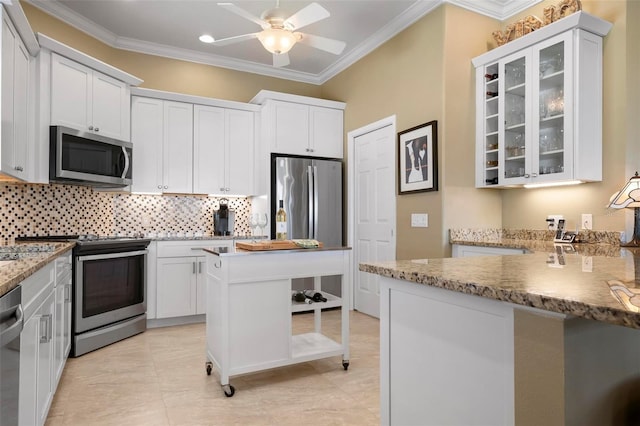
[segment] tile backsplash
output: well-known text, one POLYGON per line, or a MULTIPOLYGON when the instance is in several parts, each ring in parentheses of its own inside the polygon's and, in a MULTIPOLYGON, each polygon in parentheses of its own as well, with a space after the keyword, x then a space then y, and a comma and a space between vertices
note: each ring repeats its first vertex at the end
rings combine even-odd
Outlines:
MULTIPOLYGON (((204 196, 176 195, 137 195, 119 192, 108 192, 96 191, 89 187, 69 185, 47 185, 0 183, 0 236, 2 244, 12 244, 17 236, 93 234, 102 235, 130 235, 136 233, 168 233, 181 235, 201 233, 205 235, 213 235, 213 212, 219 205, 220 198, 204 196)), ((229 208, 236 211, 235 235, 249 235, 248 218, 250 214, 251 204, 249 198, 229 197, 229 208)))

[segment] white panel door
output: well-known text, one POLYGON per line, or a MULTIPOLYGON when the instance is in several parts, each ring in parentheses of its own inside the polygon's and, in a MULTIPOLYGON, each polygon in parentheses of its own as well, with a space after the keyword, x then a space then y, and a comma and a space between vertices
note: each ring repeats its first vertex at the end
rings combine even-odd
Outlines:
POLYGON ((254 159, 254 113, 249 111, 235 110, 226 110, 227 157, 225 162, 227 179, 226 180, 227 193, 241 195, 250 195, 255 193, 254 186, 254 172, 255 168, 254 159))
POLYGON ((100 73, 94 71, 92 85, 93 92, 92 115, 92 124, 96 133, 106 136, 121 140, 130 141, 129 128, 129 111, 127 91, 127 87, 125 83, 100 73))
POLYGON ((225 112, 223 108, 199 105, 194 105, 194 121, 193 166, 193 192, 200 194, 209 194, 222 192, 225 185, 224 178, 224 171, 226 166, 225 157, 225 112))
POLYGON ((87 130, 91 124, 90 114, 92 101, 92 92, 91 87, 92 73, 91 69, 52 52, 51 111, 51 125, 61 125, 81 130, 87 130))
MULTIPOLYGON (((354 247, 356 263, 382 261, 395 259, 395 137, 393 126, 389 125, 354 138, 354 154, 355 200, 354 204, 355 230, 354 247)), ((355 297, 354 304, 355 309, 378 318, 380 311, 379 275, 356 271, 354 278, 355 297)))
POLYGON ((192 171, 193 159, 193 104, 178 102, 164 101, 164 130, 163 149, 164 153, 163 166, 163 192, 174 193, 193 193, 193 175, 192 171))
POLYGON ((157 193, 162 191, 163 143, 163 100, 133 96, 132 100, 131 115, 131 139, 133 146, 133 178, 132 191, 148 193, 153 192, 157 193))

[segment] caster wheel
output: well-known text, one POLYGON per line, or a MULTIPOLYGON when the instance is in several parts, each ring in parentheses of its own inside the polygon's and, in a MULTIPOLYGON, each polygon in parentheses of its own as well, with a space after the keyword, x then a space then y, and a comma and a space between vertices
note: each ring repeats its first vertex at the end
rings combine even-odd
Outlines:
POLYGON ((348 370, 349 365, 349 361, 343 361, 342 365, 343 365, 344 370, 348 370))
POLYGON ((235 388, 231 385, 225 385, 224 387, 223 385, 223 390, 226 397, 232 397, 235 393, 235 388))

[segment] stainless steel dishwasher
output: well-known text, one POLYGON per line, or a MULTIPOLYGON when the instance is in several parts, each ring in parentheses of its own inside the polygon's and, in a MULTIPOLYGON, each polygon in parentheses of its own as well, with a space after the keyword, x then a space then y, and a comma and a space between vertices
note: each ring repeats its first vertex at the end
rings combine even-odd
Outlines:
POLYGON ((23 326, 23 314, 21 302, 21 287, 17 287, 0 298, 0 426, 12 426, 18 424, 19 400, 20 356, 20 337, 23 326))

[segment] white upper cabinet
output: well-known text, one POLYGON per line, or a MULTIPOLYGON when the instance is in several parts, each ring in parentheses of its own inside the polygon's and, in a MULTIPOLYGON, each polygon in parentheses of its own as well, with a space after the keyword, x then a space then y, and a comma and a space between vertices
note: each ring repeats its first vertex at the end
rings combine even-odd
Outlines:
POLYGON ((192 193, 192 152, 193 134, 192 130, 193 116, 193 108, 191 104, 133 96, 132 101, 132 139, 134 156, 133 181, 132 190, 136 192, 153 193, 192 193))
POLYGON ((262 137, 267 147, 268 152, 263 154, 274 153, 333 158, 343 158, 344 137, 343 132, 343 111, 345 107, 345 103, 263 90, 250 102, 262 105, 262 137))
POLYGON ((258 106, 146 89, 134 89, 135 94, 132 98, 132 142, 134 146, 134 170, 132 190, 136 192, 213 194, 246 196, 254 195, 255 179, 255 123, 258 106))
POLYGON ((200 105, 194 105, 194 193, 233 195, 252 195, 254 191, 254 154, 255 112, 200 105))
POLYGON ((52 82, 51 91, 51 125, 62 125, 99 134, 121 140, 129 141, 130 94, 127 84, 92 69, 69 59, 54 53, 51 59, 52 82))
POLYGON ((34 169, 29 156, 33 148, 33 133, 30 126, 34 123, 30 110, 34 84, 33 61, 25 45, 5 10, 0 6, 2 22, 2 36, 1 69, 2 79, 0 91, 1 97, 1 114, 2 118, 1 133, 0 171, 21 180, 30 180, 34 169))
POLYGON ((583 12, 579 12, 473 59, 476 70, 476 187, 509 187, 540 184, 597 181, 602 181, 602 39, 612 25, 583 12))

